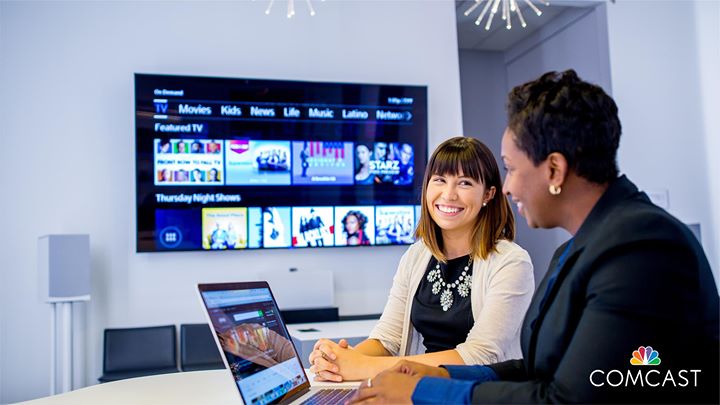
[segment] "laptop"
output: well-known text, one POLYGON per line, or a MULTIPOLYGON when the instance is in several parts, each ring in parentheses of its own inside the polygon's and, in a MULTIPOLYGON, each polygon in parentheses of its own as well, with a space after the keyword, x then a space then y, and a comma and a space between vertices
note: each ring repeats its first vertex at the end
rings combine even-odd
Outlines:
POLYGON ((342 404, 353 395, 354 389, 346 387, 310 387, 310 383, 278 309, 277 305, 267 282, 237 282, 232 283, 198 284, 198 292, 217 346, 226 368, 232 376, 235 385, 244 403, 248 405, 281 404, 342 404))

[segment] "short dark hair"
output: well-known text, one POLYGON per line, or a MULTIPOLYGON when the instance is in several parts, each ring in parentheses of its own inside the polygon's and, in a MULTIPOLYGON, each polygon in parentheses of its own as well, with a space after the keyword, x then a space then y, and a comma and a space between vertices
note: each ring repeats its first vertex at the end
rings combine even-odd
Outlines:
POLYGON ((422 239, 424 243, 437 259, 444 262, 448 260, 443 253, 444 243, 440 228, 430 215, 426 198, 428 185, 433 175, 458 175, 461 170, 463 175, 483 184, 486 190, 495 187, 497 193, 478 214, 471 237, 471 257, 476 258, 487 259, 490 254, 495 251, 499 240, 513 241, 515 234, 514 217, 508 199, 502 196, 502 183, 497 163, 490 149, 477 139, 469 137, 453 137, 440 144, 430 157, 424 177, 421 204, 421 214, 415 234, 417 238, 422 239))
POLYGON ((569 167, 578 175, 591 182, 603 184, 617 177, 618 173, 616 158, 621 132, 621 127, 616 103, 601 87, 581 80, 573 69, 562 72, 553 71, 544 74, 536 80, 517 86, 510 91, 507 102, 508 122, 509 129, 513 132, 516 145, 527 154, 536 166, 546 159, 548 155, 554 152, 560 153, 567 159, 569 167))

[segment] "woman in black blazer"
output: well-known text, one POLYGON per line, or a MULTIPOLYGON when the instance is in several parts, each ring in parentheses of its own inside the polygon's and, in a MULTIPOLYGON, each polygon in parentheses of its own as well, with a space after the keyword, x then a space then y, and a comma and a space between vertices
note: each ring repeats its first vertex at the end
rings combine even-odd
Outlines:
POLYGON ((621 131, 615 102, 599 87, 580 80, 573 70, 560 73, 551 72, 510 91, 508 102, 509 123, 502 140, 502 156, 507 172, 503 189, 530 226, 537 228, 562 227, 573 237, 558 248, 524 318, 521 340, 523 358, 485 366, 432 368, 405 362, 363 384, 354 401, 436 403, 659 402, 718 402, 718 353, 719 303, 717 287, 702 247, 684 224, 651 202, 626 176, 619 176, 615 159, 621 131))

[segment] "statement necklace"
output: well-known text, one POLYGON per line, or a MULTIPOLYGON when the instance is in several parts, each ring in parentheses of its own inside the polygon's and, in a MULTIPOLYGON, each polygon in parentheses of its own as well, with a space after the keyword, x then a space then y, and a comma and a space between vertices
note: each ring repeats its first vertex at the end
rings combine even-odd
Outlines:
POLYGON ((432 288, 432 292, 435 296, 442 290, 440 301, 443 311, 448 311, 448 309, 452 307, 454 300, 452 292, 452 289, 456 288, 460 297, 465 298, 470 294, 471 284, 470 276, 468 274, 472 261, 472 255, 464 268, 461 274, 456 281, 452 283, 448 283, 443 279, 440 264, 438 260, 434 270, 430 271, 427 276, 427 281, 433 283, 432 288))

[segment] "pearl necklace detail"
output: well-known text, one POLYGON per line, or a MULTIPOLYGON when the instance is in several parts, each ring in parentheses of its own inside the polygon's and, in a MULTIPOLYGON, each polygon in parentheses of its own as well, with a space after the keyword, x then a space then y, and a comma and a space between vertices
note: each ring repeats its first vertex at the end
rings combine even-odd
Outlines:
POLYGON ((440 297, 440 303, 444 311, 448 311, 448 309, 452 307, 454 300, 452 292, 452 288, 456 288, 460 297, 465 298, 470 294, 471 284, 470 276, 468 274, 472 261, 472 256, 456 281, 452 283, 448 283, 443 279, 440 267, 440 261, 437 262, 435 269, 429 272, 427 276, 427 281, 433 283, 432 288, 432 294, 437 295, 443 288, 444 290, 440 297))

